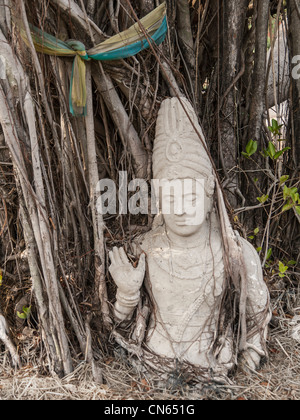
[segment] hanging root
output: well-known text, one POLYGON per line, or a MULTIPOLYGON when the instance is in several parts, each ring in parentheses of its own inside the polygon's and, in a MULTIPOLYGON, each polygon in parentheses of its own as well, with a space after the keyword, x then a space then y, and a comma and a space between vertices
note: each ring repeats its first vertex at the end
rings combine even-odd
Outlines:
POLYGON ((16 367, 20 367, 21 365, 21 361, 16 349, 14 345, 9 337, 8 332, 8 327, 5 319, 1 314, 0 316, 0 341, 2 341, 12 357, 13 363, 16 367))

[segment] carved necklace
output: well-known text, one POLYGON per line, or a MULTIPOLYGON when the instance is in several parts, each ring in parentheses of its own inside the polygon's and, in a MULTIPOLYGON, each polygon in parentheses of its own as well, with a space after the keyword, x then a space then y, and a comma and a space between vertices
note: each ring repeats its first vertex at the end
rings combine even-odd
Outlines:
POLYGON ((165 231, 168 244, 169 252, 168 265, 170 277, 170 281, 173 283, 175 278, 187 280, 195 280, 201 276, 204 280, 206 277, 208 269, 208 264, 207 264, 209 241, 206 236, 203 257, 201 257, 201 252, 196 244, 192 247, 185 248, 181 248, 173 249, 171 241, 166 231, 165 231))

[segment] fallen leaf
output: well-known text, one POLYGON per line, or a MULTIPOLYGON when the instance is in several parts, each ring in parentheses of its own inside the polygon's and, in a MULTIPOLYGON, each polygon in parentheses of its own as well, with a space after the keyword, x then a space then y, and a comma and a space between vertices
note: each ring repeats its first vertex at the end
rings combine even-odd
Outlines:
POLYGON ((267 382, 261 382, 260 385, 268 387, 269 385, 269 383, 267 382))
POLYGON ((146 379, 142 379, 141 382, 142 385, 145 391, 150 391, 150 389, 148 381, 146 379))

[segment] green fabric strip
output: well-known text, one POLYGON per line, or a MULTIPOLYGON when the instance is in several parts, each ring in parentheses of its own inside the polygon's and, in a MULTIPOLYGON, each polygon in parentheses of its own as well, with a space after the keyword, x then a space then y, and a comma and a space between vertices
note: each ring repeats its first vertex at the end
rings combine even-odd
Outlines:
MULTIPOLYGON (((85 62, 91 59, 100 61, 117 60, 131 57, 150 47, 149 41, 141 30, 139 23, 137 23, 125 31, 105 41, 93 48, 87 51, 83 43, 75 40, 62 41, 34 26, 30 24, 31 35, 36 51, 44 54, 62 57, 75 57, 74 59, 71 78, 69 100, 70 110, 73 116, 86 116, 86 73, 85 62)), ((140 21, 152 42, 158 45, 164 41, 168 30, 166 12, 166 4, 165 2, 142 19, 140 21)), ((21 35, 25 43, 29 45, 25 30, 20 26, 21 35)))

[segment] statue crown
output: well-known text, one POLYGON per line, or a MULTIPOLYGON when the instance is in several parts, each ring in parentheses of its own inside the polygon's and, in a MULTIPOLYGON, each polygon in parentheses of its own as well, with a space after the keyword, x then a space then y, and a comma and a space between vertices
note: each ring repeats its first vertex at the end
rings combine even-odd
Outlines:
POLYGON ((213 176, 213 168, 209 157, 199 137, 199 132, 205 144, 205 139, 196 114, 190 102, 186 98, 181 98, 181 102, 176 98, 163 100, 158 116, 157 122, 153 156, 153 174, 155 179, 166 179, 189 178, 197 179, 203 177, 209 179, 213 176), (197 134, 181 103, 182 102, 198 132, 197 134))

